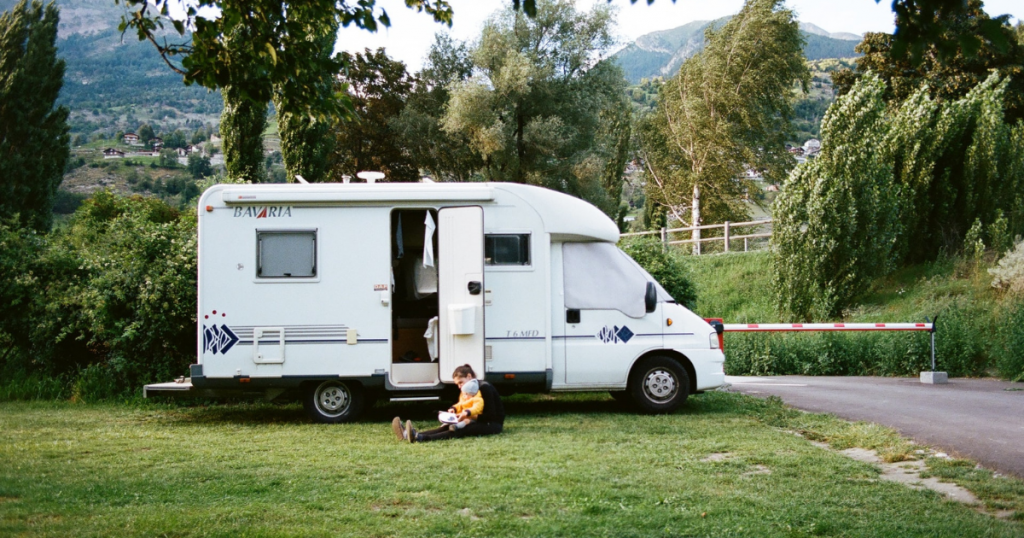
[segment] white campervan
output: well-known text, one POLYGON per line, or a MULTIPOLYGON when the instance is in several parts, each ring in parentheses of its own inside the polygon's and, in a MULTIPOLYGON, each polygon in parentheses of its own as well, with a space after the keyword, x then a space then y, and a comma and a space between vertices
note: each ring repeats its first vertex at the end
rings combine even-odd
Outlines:
MULTIPOLYGON (((504 391, 608 391, 653 412, 674 410, 692 393, 724 385, 721 331, 677 303, 639 265, 616 247, 619 230, 598 208, 576 198, 540 187, 498 183, 420 183, 416 184, 338 184, 214 185, 199 201, 199 246, 198 357, 189 381, 171 387, 206 396, 230 391, 260 392, 270 399, 299 390, 313 419, 324 423, 351 420, 371 399, 384 395, 393 401, 437 399, 457 365, 466 364, 504 391)), ((147 392, 159 392, 167 384, 147 387, 147 392)))

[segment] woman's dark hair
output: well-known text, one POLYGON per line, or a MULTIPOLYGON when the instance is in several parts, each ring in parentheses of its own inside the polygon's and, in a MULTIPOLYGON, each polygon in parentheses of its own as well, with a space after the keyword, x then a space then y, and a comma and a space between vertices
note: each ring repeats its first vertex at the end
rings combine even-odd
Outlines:
POLYGON ((453 377, 471 377, 475 379, 477 376, 472 368, 469 364, 465 364, 457 367, 454 371, 453 377))

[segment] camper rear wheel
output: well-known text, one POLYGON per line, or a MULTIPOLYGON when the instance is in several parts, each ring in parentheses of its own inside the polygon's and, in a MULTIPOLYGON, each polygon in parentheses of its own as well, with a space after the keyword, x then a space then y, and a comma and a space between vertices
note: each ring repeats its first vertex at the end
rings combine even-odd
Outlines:
POLYGON ((663 356, 651 356, 643 359, 636 365, 630 375, 628 390, 634 402, 643 412, 652 413, 666 413, 674 411, 685 402, 689 393, 690 381, 686 371, 676 360, 663 356))
POLYGON ((351 421, 360 414, 363 408, 364 398, 362 387, 358 383, 333 380, 330 380, 307 386, 304 401, 305 409, 313 421, 321 423, 339 423, 351 421))

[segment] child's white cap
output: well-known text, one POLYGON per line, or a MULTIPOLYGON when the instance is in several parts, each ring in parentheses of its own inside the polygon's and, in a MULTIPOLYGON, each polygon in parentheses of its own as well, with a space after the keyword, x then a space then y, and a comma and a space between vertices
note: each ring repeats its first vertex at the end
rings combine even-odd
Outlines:
POLYGON ((472 396, 476 395, 479 391, 479 383, 476 379, 472 379, 463 384, 461 391, 468 396, 472 396))

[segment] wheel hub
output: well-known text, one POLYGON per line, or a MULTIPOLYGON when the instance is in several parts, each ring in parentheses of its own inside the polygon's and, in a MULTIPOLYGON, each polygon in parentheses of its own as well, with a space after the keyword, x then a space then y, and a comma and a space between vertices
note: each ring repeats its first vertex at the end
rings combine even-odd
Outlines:
POLYGON ((648 372, 644 384, 644 390, 647 396, 653 401, 663 402, 671 399, 675 395, 677 388, 677 383, 673 374, 669 371, 662 369, 656 369, 648 372))
POLYGON ((330 385, 319 389, 316 400, 322 410, 334 414, 341 412, 347 407, 350 401, 350 397, 347 391, 343 387, 336 385, 330 385))

